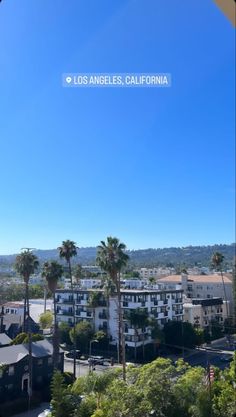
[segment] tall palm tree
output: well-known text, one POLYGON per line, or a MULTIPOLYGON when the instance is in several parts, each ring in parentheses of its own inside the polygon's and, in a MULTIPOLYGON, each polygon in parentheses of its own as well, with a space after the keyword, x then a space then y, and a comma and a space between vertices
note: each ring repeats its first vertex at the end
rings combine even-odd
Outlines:
POLYGON ((123 372, 123 379, 126 380, 126 373, 125 350, 125 344, 123 322, 123 313, 121 303, 121 292, 120 275, 122 268, 128 263, 129 256, 124 252, 126 248, 125 244, 120 242, 116 237, 107 237, 107 242, 101 241, 101 243, 98 247, 96 260, 101 269, 107 272, 115 286, 117 294, 118 308, 118 344, 121 351, 123 372))
POLYGON ((111 281, 110 276, 106 276, 106 278, 103 278, 103 286, 106 303, 107 317, 107 334, 110 335, 110 298, 113 293, 114 295, 115 288, 114 283, 111 281))
POLYGON ((224 298, 226 302, 226 313, 227 319, 229 318, 228 309, 228 305, 226 291, 224 279, 223 273, 222 266, 224 259, 224 255, 219 252, 215 252, 212 256, 211 260, 212 264, 216 270, 220 271, 221 275, 222 283, 223 286, 224 298))
POLYGON ((95 322, 96 306, 97 308, 100 304, 101 300, 101 294, 97 291, 92 291, 89 296, 88 303, 89 307, 92 309, 93 313, 93 329, 95 332, 95 322))
POLYGON ((28 249, 23 251, 16 257, 15 266, 16 271, 18 272, 23 279, 25 284, 25 292, 24 307, 23 328, 23 332, 27 332, 27 327, 26 320, 30 321, 29 320, 30 313, 29 308, 29 284, 30 276, 35 273, 39 266, 39 262, 37 257, 32 253, 30 249, 28 249))
POLYGON ((54 313, 54 322, 53 345, 53 365, 56 370, 58 367, 59 341, 58 334, 57 314, 56 309, 56 298, 55 293, 57 286, 58 280, 62 277, 63 273, 63 269, 62 265, 55 261, 50 261, 52 262, 45 262, 43 266, 42 275, 45 279, 46 279, 49 290, 51 291, 53 295, 54 313))
POLYGON ((75 242, 70 240, 62 241, 62 245, 58 248, 59 252, 59 255, 61 259, 65 259, 67 263, 69 274, 70 279, 73 304, 72 303, 73 325, 73 329, 74 334, 73 341, 73 373, 75 379, 76 377, 76 347, 75 326, 76 323, 75 318, 75 302, 74 293, 73 280, 72 273, 71 258, 76 256, 77 254, 78 247, 77 247, 75 242))
POLYGON ((29 404, 28 403, 29 410, 31 405, 32 389, 32 344, 31 325, 29 303, 29 284, 30 276, 35 273, 39 266, 39 262, 37 256, 34 255, 30 249, 26 249, 21 252, 16 258, 15 267, 16 270, 24 280, 25 286, 24 310, 23 325, 23 331, 28 333, 29 339, 29 381, 28 394, 29 404))

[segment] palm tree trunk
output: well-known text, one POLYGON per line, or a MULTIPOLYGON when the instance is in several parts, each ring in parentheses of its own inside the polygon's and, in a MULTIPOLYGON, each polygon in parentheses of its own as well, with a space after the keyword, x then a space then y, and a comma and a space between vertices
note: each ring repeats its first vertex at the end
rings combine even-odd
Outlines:
POLYGON ((136 327, 135 330, 135 356, 134 354, 135 358, 135 363, 137 360, 137 341, 138 333, 136 327))
POLYGON ((54 310, 54 325, 53 344, 53 365, 54 369, 57 369, 58 367, 58 356, 59 352, 58 339, 58 326, 57 321, 56 302, 56 295, 54 290, 53 294, 54 310))
POLYGON ((226 291, 224 279, 222 269, 220 269, 222 282, 223 288, 224 296, 226 303, 226 313, 227 319, 229 318, 228 309, 228 304, 227 300, 226 291))
POLYGON ((72 306, 73 322, 73 374, 75 380, 76 378, 76 336, 75 327, 76 323, 75 316, 75 303, 74 292, 72 275, 71 262, 69 258, 68 262, 69 272, 71 284, 72 298, 72 306))
POLYGON ((26 280, 25 285, 25 303, 26 307, 25 316, 25 323, 24 327, 26 332, 27 330, 28 338, 29 362, 29 377, 28 398, 28 407, 30 410, 31 405, 32 389, 32 381, 33 377, 32 372, 32 342, 31 323, 29 307, 29 289, 28 280, 26 280))
POLYGON ((121 351, 122 367, 122 371, 123 379, 125 382, 126 378, 126 368, 125 349, 125 342, 124 333, 123 318, 121 302, 120 280, 120 273, 117 281, 117 285, 118 305, 118 309, 119 329, 119 346, 121 351))
POLYGON ((145 358, 145 348, 144 339, 145 341, 144 336, 144 332, 142 335, 142 340, 143 354, 143 361, 145 358))

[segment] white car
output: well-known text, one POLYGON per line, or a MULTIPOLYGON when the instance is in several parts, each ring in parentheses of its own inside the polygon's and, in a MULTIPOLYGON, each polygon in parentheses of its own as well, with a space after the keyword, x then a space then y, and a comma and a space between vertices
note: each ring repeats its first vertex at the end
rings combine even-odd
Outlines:
POLYGON ((47 417, 51 416, 51 410, 50 409, 46 409, 37 416, 39 417, 47 417))

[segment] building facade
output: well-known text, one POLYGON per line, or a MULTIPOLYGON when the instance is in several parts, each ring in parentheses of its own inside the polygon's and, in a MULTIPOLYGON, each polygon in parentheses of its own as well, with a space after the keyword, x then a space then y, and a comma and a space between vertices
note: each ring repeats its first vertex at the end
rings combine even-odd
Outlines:
MULTIPOLYGON (((28 395, 29 383, 29 352, 27 344, 19 344, 21 345, 16 345, 0 348, 0 403, 7 401, 11 401, 17 398, 25 397, 28 395)), ((32 379, 33 391, 39 391, 48 386, 49 387, 53 372, 53 363, 52 359, 53 349, 52 344, 46 340, 35 342, 32 343, 32 379)), ((63 372, 64 362, 64 352, 60 350, 58 363, 59 370, 63 372)))
POLYGON ((184 320, 190 323, 196 327, 206 328, 210 327, 212 322, 216 322, 223 326, 225 319, 227 318, 226 303, 222 298, 211 298, 209 299, 198 299, 188 300, 183 304, 184 310, 184 320))
MULTIPOLYGON (((182 289, 167 290, 163 289, 153 290, 129 290, 121 289, 121 301, 123 314, 125 342, 128 347, 136 347, 153 342, 151 335, 151 330, 148 324, 139 328, 131 323, 130 316, 130 311, 139 309, 144 312, 148 317, 153 319, 161 329, 168 320, 177 320, 182 321, 183 317, 183 308, 182 289)), ((86 319, 96 331, 103 330, 108 336, 112 345, 117 345, 118 341, 118 307, 117 298, 114 294, 107 299, 103 290, 88 290, 78 289, 74 292, 76 323, 86 319), (99 295, 96 307, 91 307, 90 300, 93 292, 99 295)), ((58 322, 62 322, 73 323, 73 295, 70 290, 56 290, 56 302, 57 318, 58 322)))
POLYGON ((191 275, 184 274, 180 275, 172 275, 158 280, 158 283, 163 283, 166 287, 170 289, 174 288, 177 284, 181 284, 184 293, 187 298, 194 299, 202 299, 221 298, 228 302, 229 307, 229 311, 232 316, 233 312, 233 307, 234 303, 233 296, 233 287, 232 280, 228 277, 224 275, 224 280, 226 296, 227 300, 225 298, 223 285, 221 275, 217 274, 207 275, 191 275))

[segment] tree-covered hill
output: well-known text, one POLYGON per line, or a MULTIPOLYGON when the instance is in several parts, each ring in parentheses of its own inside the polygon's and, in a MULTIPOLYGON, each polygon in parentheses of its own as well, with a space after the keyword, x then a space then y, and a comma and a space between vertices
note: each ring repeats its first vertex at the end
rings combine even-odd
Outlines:
MULTIPOLYGON (((228 245, 225 244, 208 246, 191 246, 185 247, 159 248, 155 249, 151 248, 147 249, 133 250, 127 252, 130 257, 130 265, 135 266, 152 266, 163 265, 176 266, 181 265, 192 266, 196 265, 203 266, 209 266, 211 257, 214 252, 221 252, 225 258, 225 266, 231 267, 235 254, 236 246, 235 243, 228 245)), ((80 263, 84 265, 94 264, 96 256, 96 247, 88 247, 86 248, 80 248, 77 257, 73 259, 73 263, 80 263)), ((58 251, 55 249, 50 250, 37 250, 33 252, 38 256, 40 263, 50 259, 59 259, 58 251)), ((14 263, 16 255, 0 255, 0 265, 11 265, 14 263)))

